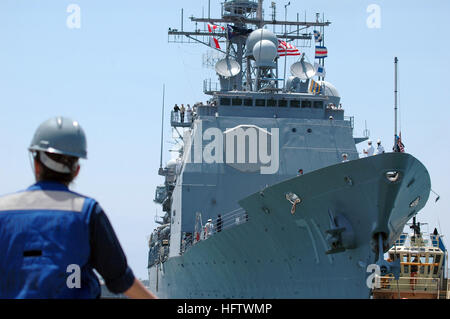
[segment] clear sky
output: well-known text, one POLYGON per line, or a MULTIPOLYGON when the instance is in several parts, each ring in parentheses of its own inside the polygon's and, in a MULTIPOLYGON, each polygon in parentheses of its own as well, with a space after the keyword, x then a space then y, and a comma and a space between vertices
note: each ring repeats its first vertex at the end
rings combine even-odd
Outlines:
MULTIPOLYGON (((184 6, 184 28, 192 31, 195 26, 186 17, 206 15, 208 4, 206 0, 187 1, 175 0, 170 1, 40 0, 0 0, 0 195, 27 187, 33 180, 26 149, 37 126, 43 121, 56 115, 69 116, 79 121, 88 136, 88 160, 82 162, 82 170, 72 189, 97 199, 105 209, 120 239, 130 264, 138 277, 146 279, 147 237, 153 229, 155 213, 161 209, 153 203, 155 187, 164 180, 158 175, 162 86, 166 83, 166 108, 170 108, 176 103, 192 104, 206 99, 202 92, 203 79, 214 76, 211 70, 202 66, 202 55, 208 51, 207 47, 168 43, 167 30, 171 26, 180 29, 180 12, 184 6), (66 11, 71 3, 80 7, 80 28, 69 29, 65 20, 72 14, 66 11)), ((435 204, 433 195, 418 217, 421 221, 430 223, 430 231, 436 226, 445 234, 450 235, 449 200, 450 196, 448 162, 450 156, 448 139, 450 90, 443 87, 450 71, 449 53, 450 5, 449 0, 413 1, 320 0, 302 1, 291 0, 288 12, 288 19, 296 19, 296 11, 314 21, 316 12, 325 13, 325 18, 332 22, 326 33, 326 44, 329 56, 326 60, 327 81, 332 82, 340 92, 347 115, 355 116, 355 136, 362 136, 366 120, 373 140, 380 138, 388 149, 392 147, 393 125, 393 56, 399 57, 399 79, 402 134, 407 151, 415 156, 428 168, 432 181, 432 187, 442 198, 435 204), (369 28, 366 21, 372 13, 366 11, 374 3, 380 10, 380 28, 369 28)), ((170 128, 166 124, 164 161, 170 160, 170 128)), ((220 2, 211 0, 212 16, 220 16, 220 2)), ((277 19, 284 19, 284 2, 278 1, 277 19)), ((270 1, 265 1, 265 17, 270 18, 270 1)), ((313 60, 312 49, 308 49, 309 60, 313 60)))

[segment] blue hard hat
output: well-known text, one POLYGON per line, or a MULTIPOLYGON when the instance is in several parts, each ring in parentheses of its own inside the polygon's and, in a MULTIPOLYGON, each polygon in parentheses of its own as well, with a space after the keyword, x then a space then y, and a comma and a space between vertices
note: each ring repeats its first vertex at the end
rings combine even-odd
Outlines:
POLYGON ((39 126, 34 135, 29 148, 30 151, 40 151, 86 159, 87 157, 87 143, 85 134, 78 122, 66 117, 54 117, 44 122, 39 126))

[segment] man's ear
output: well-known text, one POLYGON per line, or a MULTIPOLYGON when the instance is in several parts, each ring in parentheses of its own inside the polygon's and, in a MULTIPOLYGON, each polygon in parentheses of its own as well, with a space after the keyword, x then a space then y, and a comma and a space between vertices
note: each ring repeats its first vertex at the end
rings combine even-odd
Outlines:
POLYGON ((35 158, 34 161, 34 171, 36 179, 40 176, 41 168, 40 164, 35 158))
POLYGON ((76 178, 78 175, 80 170, 80 166, 81 165, 77 164, 77 168, 75 172, 74 173, 73 178, 76 178))

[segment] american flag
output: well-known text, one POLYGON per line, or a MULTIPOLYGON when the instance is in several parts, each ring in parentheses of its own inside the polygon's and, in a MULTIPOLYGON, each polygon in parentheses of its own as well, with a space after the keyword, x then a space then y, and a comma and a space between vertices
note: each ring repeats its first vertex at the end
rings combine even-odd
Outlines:
POLYGON ((399 135, 395 135, 395 143, 393 149, 394 152, 399 152, 404 153, 405 151, 404 145, 401 140, 401 133, 400 131, 399 135))
POLYGON ((277 51, 278 51, 279 56, 299 56, 300 54, 299 50, 293 45, 284 41, 280 40, 278 40, 279 43, 277 51))
POLYGON ((399 134, 397 143, 399 148, 400 152, 404 153, 405 151, 404 145, 401 140, 401 131, 399 134))

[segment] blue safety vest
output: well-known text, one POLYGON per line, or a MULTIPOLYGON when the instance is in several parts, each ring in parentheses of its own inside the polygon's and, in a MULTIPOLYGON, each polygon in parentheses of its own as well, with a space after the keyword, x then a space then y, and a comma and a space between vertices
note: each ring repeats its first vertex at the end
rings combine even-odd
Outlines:
POLYGON ((100 296, 100 288, 98 280, 89 263, 90 252, 89 233, 89 220, 96 202, 92 199, 70 191, 63 184, 51 182, 40 182, 33 185, 24 191, 5 196, 0 198, 0 298, 95 298, 100 296))

